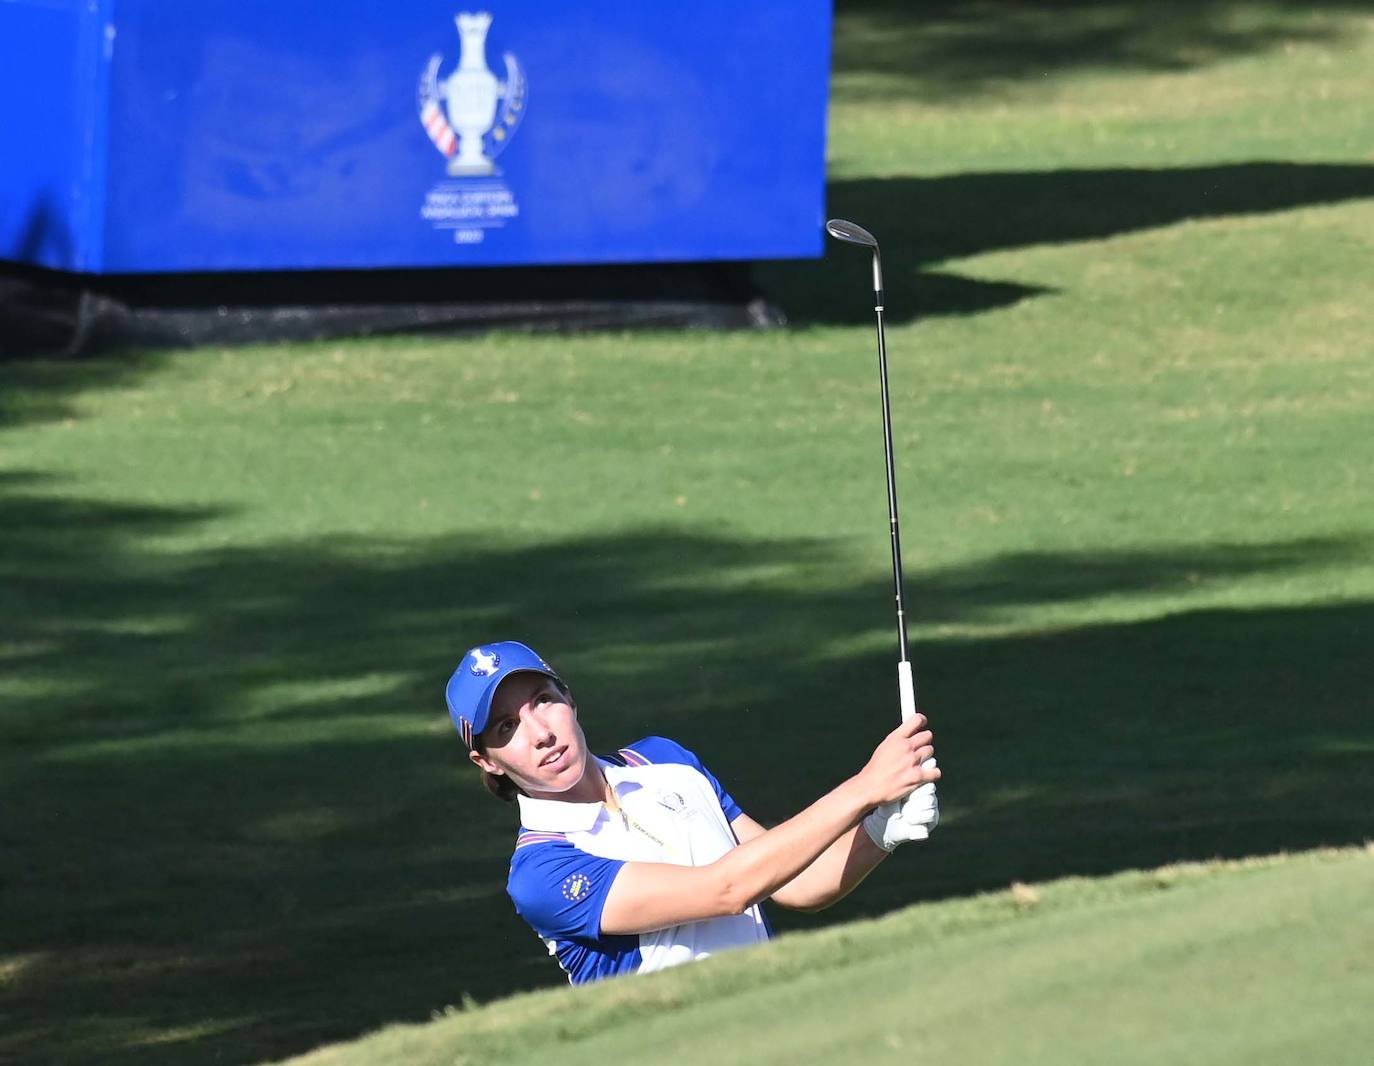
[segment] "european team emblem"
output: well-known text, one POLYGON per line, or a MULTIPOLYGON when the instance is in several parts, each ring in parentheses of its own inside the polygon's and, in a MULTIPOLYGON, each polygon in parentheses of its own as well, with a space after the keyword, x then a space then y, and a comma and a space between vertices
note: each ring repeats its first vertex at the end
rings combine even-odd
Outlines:
POLYGON ((499 655, 493 652, 488 652, 480 648, 473 650, 473 662, 469 670, 474 676, 483 677, 489 676, 496 672, 500 662, 499 655))
POLYGON ((584 897, 590 889, 591 881, 585 874, 577 873, 566 878, 562 884, 562 893, 566 899, 576 902, 584 897))

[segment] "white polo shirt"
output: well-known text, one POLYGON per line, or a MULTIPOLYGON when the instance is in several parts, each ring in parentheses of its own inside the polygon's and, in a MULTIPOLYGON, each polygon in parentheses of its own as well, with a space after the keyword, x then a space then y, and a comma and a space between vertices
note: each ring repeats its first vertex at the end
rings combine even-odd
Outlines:
POLYGON ((522 824, 511 865, 507 888, 518 912, 546 944, 574 984, 625 973, 654 971, 731 948, 766 941, 771 932, 760 907, 754 905, 741 915, 724 916, 635 935, 602 935, 599 923, 607 894, 624 863, 634 861, 700 866, 712 863, 738 844, 730 824, 742 810, 693 754, 667 738, 648 737, 612 756, 597 759, 624 813, 613 813, 602 803, 584 804, 519 797, 522 824))

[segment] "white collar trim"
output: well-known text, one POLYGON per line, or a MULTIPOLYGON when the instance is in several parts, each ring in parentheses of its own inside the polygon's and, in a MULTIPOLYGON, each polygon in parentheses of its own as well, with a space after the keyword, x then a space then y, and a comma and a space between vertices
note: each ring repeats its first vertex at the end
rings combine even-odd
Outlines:
MULTIPOLYGON (((583 803, 560 800, 537 799, 520 794, 517 798, 523 827, 530 830, 561 832, 584 832, 592 830, 606 808, 603 802, 583 803)), ((612 788, 616 785, 621 769, 593 755, 612 788)))

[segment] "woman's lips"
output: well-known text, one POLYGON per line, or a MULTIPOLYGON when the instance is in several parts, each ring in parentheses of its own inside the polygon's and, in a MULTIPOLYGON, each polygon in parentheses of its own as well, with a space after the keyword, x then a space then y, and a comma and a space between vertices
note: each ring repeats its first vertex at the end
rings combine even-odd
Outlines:
POLYGON ((562 766, 557 764, 562 763, 567 752, 567 746, 560 746, 544 758, 539 764, 541 768, 553 768, 562 769, 562 766))

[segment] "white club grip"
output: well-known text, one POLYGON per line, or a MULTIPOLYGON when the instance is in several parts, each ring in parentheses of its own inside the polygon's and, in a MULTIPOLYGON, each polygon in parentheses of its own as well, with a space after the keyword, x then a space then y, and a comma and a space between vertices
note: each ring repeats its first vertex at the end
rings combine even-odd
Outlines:
POLYGON ((901 717, 904 722, 916 714, 915 689, 911 662, 903 660, 898 663, 898 676, 901 717))

